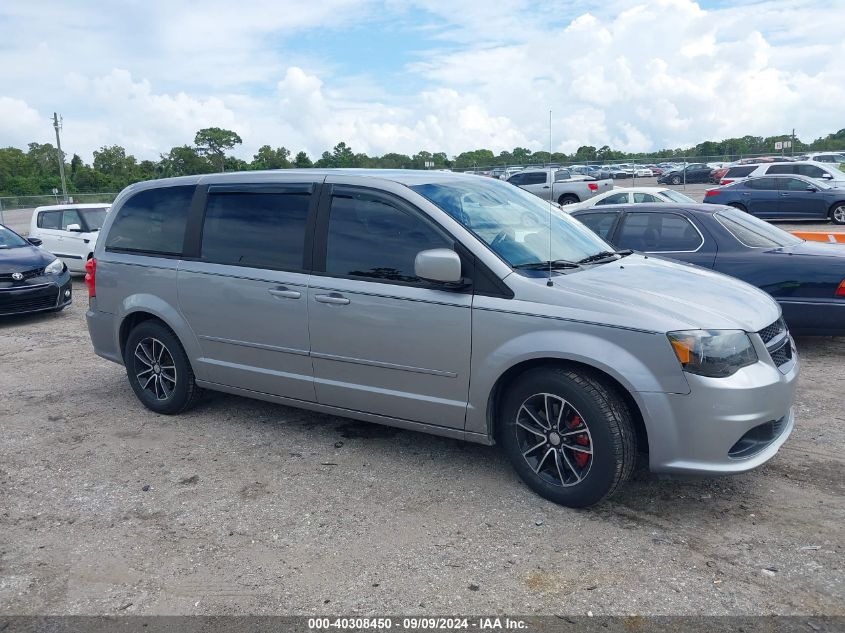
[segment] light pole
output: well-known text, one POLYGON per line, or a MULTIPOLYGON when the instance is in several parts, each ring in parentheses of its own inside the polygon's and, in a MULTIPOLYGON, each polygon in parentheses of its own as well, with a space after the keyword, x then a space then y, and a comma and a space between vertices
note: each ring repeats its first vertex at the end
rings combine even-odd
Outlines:
POLYGON ((64 163, 63 154, 61 148, 60 137, 61 121, 55 112, 54 113, 53 124, 56 134, 59 169, 61 181, 63 198, 63 202, 67 203, 68 199, 64 168, 64 163))

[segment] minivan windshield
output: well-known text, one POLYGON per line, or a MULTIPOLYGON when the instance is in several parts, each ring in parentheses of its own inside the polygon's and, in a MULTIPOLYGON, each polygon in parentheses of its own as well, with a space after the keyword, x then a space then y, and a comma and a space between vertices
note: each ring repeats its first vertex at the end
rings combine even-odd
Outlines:
POLYGON ((16 248, 31 245, 26 240, 4 226, 0 225, 0 249, 16 248))
POLYGON ((476 180, 460 180, 413 185, 411 189, 423 196, 463 225, 506 262, 513 267, 556 261, 576 262, 614 249, 579 221, 562 212, 558 207, 506 182, 480 178, 476 180), (551 241, 549 230, 551 225, 551 241))
POLYGON ((99 231, 102 227, 106 217, 109 207, 104 207, 100 208, 91 208, 79 209, 79 210, 87 225, 89 231, 99 231))

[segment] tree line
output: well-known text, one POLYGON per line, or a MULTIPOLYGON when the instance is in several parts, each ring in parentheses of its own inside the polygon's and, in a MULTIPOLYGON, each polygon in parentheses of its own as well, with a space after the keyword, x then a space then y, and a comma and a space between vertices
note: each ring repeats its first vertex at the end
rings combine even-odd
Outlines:
MULTIPOLYGON (((197 131, 193 144, 173 147, 156 161, 138 160, 119 145, 105 146, 94 152, 92 164, 86 164, 78 154, 73 154, 69 162, 63 153, 68 193, 117 192, 132 183, 149 179, 227 171, 320 167, 341 167, 417 169, 432 168, 466 169, 535 163, 578 163, 620 161, 650 161, 705 158, 709 160, 729 160, 748 155, 772 153, 776 141, 791 140, 788 135, 769 137, 746 136, 718 141, 705 141, 693 147, 632 154, 604 147, 582 146, 573 154, 531 150, 519 147, 496 154, 487 148, 467 151, 450 158, 443 152, 420 151, 413 155, 394 153, 375 156, 355 152, 345 142, 341 142, 314 161, 303 150, 295 154, 285 147, 261 146, 250 162, 228 154, 243 141, 238 134, 230 130, 213 127, 197 131)), ((26 151, 13 147, 0 148, 0 196, 42 195, 61 188, 58 152, 52 144, 30 143, 26 151)), ((795 153, 814 150, 842 150, 845 146, 845 127, 837 132, 807 143, 795 139, 795 153)))

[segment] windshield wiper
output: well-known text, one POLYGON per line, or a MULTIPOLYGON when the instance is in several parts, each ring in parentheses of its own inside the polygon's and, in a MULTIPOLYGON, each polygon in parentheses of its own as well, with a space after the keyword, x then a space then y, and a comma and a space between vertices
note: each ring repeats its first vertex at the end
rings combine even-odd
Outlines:
POLYGON ((626 250, 614 251, 602 251, 577 261, 578 264, 593 263, 608 259, 616 255, 623 257, 633 253, 632 249, 624 249, 626 250))
POLYGON ((541 262, 532 262, 520 264, 512 266, 514 269, 535 270, 549 270, 581 268, 580 263, 560 259, 562 260, 557 260, 541 262))

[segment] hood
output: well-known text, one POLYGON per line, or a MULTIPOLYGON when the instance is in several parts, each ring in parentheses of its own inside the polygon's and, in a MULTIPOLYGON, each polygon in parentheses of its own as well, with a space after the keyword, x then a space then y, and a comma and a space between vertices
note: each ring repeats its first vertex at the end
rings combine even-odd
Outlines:
POLYGON ((4 274, 27 271, 32 269, 46 266, 56 258, 53 255, 46 251, 34 246, 25 246, 16 248, 0 249, 0 274, 4 274))
POLYGON ((645 330, 662 332, 687 329, 740 329, 749 332, 759 331, 779 318, 781 308, 768 294, 742 281, 700 267, 666 260, 658 257, 633 254, 611 263, 597 265, 582 271, 554 276, 554 287, 547 287, 545 278, 523 278, 533 287, 519 297, 548 305, 549 309, 541 312, 560 317, 645 330))

